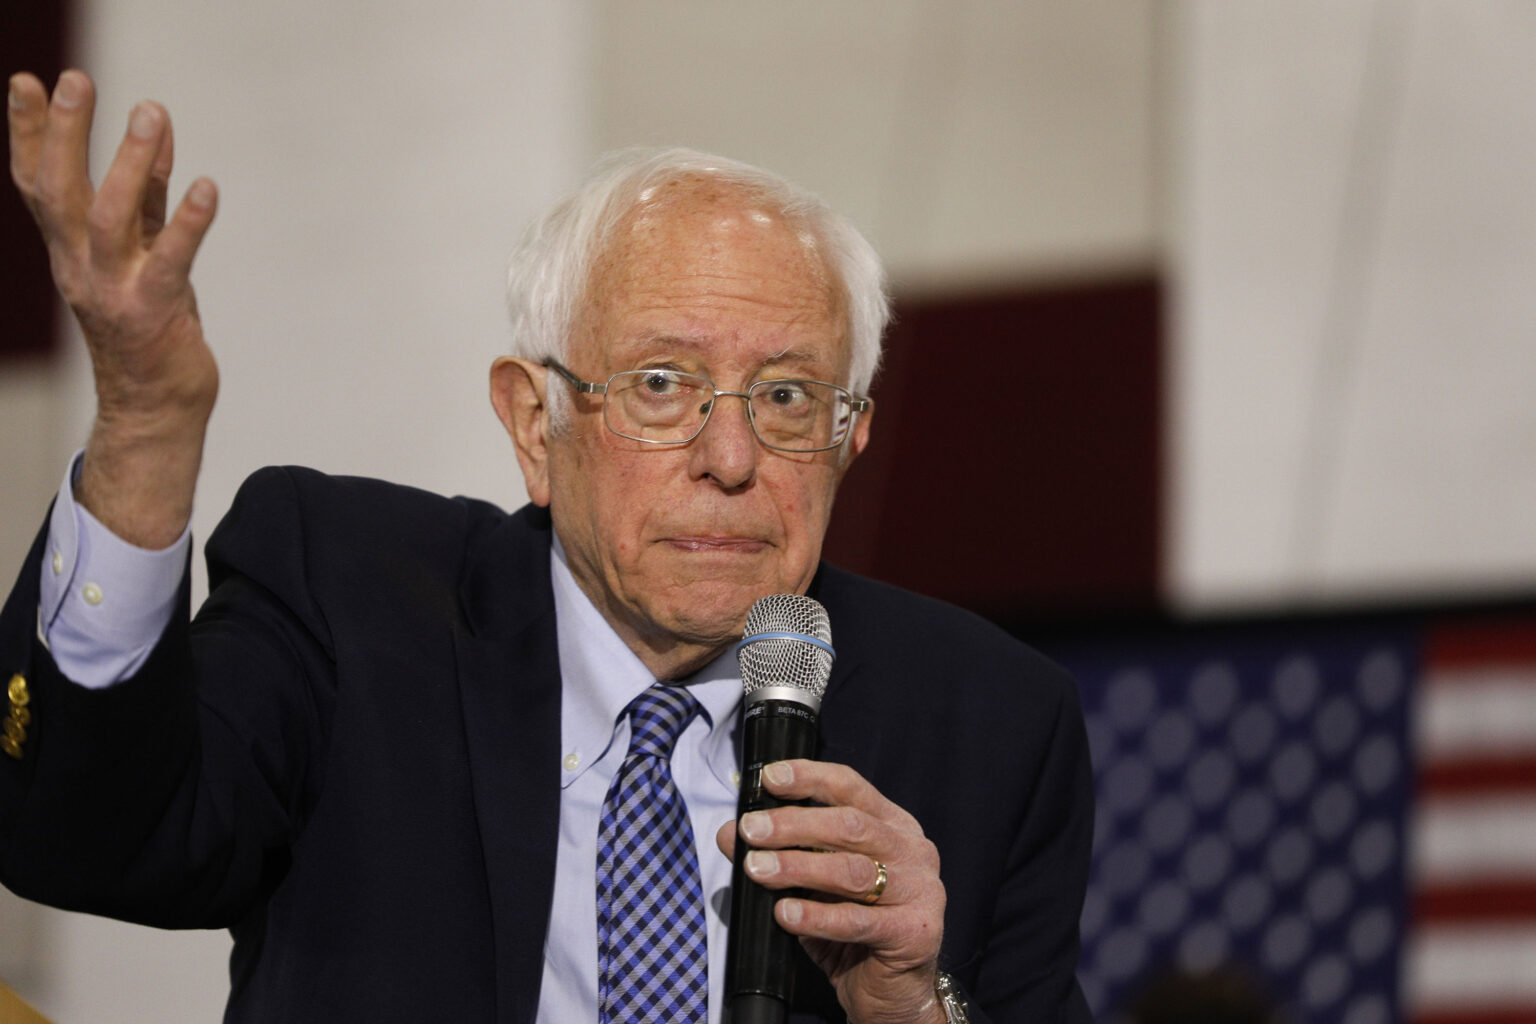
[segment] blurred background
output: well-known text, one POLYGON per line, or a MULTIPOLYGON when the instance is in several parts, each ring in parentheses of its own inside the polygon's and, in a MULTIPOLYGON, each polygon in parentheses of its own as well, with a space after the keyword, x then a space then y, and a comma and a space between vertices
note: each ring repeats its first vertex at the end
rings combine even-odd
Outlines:
MULTIPOLYGON (((199 173, 220 183, 221 209, 194 276, 223 377, 193 527, 205 539, 243 476, 264 463, 297 463, 521 504, 523 483, 485 395, 487 365, 503 349, 502 261, 524 225, 605 149, 634 144, 689 144, 774 168, 852 216, 888 260, 897 304, 871 449, 851 470, 827 549, 841 564, 973 607, 1068 663, 1081 681, 1101 798, 1093 884, 1084 918, 1084 986, 1101 1018, 1157 1019, 1152 979, 1187 974, 1185 996, 1279 1005, 1288 1019, 1358 1023, 1536 1020, 1536 402, 1536 203, 1531 199, 1536 153, 1536 6, 1522 0, 1318 0, 1281 4, 864 0, 778 3, 416 0, 218 5, 172 0, 11 0, 0 8, 5 69, 86 67, 100 90, 92 161, 104 169, 135 100, 161 99, 177 126, 176 195, 199 173)), ((92 415, 89 374, 19 201, 0 198, 0 565, 17 566, 92 415)), ((170 934, 49 911, 0 892, 0 977, 58 1022, 217 1020, 229 941, 221 934, 170 934)))

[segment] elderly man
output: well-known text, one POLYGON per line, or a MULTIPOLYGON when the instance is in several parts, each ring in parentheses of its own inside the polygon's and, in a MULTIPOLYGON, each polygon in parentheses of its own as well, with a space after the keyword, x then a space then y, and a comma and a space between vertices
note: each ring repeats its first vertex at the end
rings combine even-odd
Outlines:
POLYGON ((213 184, 199 179, 167 220, 172 132, 161 107, 141 103, 98 189, 84 170, 93 86, 73 70, 48 94, 31 75, 10 81, 12 176, 42 229, 56 279, 89 343, 100 398, 95 424, 0 621, 0 678, 9 678, 5 757, 0 757, 0 881, 34 899, 162 926, 232 929, 230 1020, 720 1021, 731 851, 744 836, 752 878, 784 895, 774 914, 805 950, 790 1019, 925 1023, 970 1020, 1085 1021, 1073 973, 1093 801, 1072 683, 1039 657, 970 615, 822 566, 819 552, 839 479, 870 438, 869 387, 886 313, 878 261, 858 233, 821 204, 757 169, 685 151, 615 158, 532 229, 512 261, 514 352, 491 367, 491 400, 515 447, 533 503, 517 514, 373 481, 270 468, 250 478, 208 545, 211 596, 193 620, 186 617, 186 529, 217 373, 201 332, 188 272, 216 208, 213 184), (763 773, 774 795, 802 803, 733 820, 740 684, 729 650, 756 598, 786 591, 816 596, 835 623, 839 657, 824 703, 821 760, 784 762, 763 773))

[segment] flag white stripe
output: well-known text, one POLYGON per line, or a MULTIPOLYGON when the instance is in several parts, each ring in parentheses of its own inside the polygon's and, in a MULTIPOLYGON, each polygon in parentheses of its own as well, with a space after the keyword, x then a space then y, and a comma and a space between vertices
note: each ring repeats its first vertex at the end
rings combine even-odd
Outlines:
POLYGON ((1502 795, 1492 796, 1459 795, 1453 799, 1429 799, 1418 803, 1410 831, 1410 860, 1416 885, 1421 886, 1499 878, 1536 881, 1536 797, 1502 795))
POLYGON ((1536 753, 1536 667, 1518 666, 1433 670, 1426 674, 1418 695, 1419 706, 1416 717, 1417 745, 1421 761, 1461 757, 1536 753))
POLYGON ((1419 928, 1406 945, 1404 984, 1405 1007, 1410 1014, 1445 1011, 1469 1007, 1505 1007, 1536 1006, 1536 924, 1530 925, 1427 926, 1419 928))

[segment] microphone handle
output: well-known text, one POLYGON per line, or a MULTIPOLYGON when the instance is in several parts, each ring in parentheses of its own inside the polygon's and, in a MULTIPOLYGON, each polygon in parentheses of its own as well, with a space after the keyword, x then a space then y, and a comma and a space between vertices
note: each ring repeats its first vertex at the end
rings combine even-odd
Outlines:
MULTIPOLYGON (((726 1020, 731 1024, 783 1024, 793 992, 794 956, 798 938, 784 931, 773 918, 773 907, 778 897, 789 893, 764 888, 746 876, 744 865, 747 846, 738 833, 733 864, 731 911, 726 969, 726 1020)), ((761 768, 778 760, 813 757, 818 734, 817 712, 795 700, 764 699, 748 705, 743 716, 743 766, 737 815, 784 805, 762 787, 761 768)))

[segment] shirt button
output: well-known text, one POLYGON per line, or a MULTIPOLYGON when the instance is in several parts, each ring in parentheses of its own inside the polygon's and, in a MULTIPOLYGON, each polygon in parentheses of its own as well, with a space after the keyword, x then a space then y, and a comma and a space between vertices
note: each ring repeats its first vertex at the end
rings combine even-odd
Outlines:
POLYGON ((103 597, 102 589, 95 583, 86 583, 82 589, 82 596, 86 603, 95 606, 101 604, 103 597))
POLYGON ((741 780, 741 772, 737 770, 733 770, 730 774, 731 784, 739 789, 741 780))
POLYGON ((55 576, 59 575, 63 572, 64 561, 61 552, 55 552, 52 557, 51 564, 52 571, 55 576))
POLYGON ((580 766, 580 757, 576 752, 566 754, 562 761, 563 766, 566 771, 574 771, 580 766))

